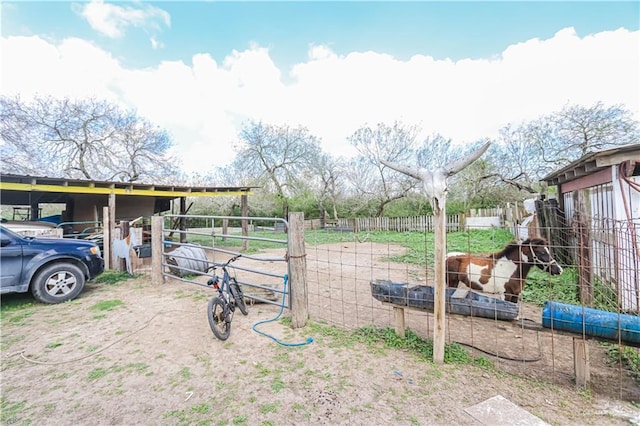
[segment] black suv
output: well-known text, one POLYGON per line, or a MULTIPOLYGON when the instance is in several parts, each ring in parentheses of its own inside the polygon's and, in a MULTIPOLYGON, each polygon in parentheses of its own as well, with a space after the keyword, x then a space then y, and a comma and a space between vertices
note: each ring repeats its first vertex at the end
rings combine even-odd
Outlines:
POLYGON ((94 242, 72 239, 24 237, 0 225, 0 294, 9 293, 23 293, 30 290, 37 301, 50 304, 64 302, 73 299, 79 295, 83 289, 86 281, 94 278, 104 271, 104 262, 99 248, 94 242))

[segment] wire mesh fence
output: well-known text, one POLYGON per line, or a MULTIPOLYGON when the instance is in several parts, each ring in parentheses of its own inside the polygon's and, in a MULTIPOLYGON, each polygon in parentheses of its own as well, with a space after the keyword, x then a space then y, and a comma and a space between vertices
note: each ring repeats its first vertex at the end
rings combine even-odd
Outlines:
MULTIPOLYGON (((518 318, 511 320, 501 320, 498 314, 499 303, 494 304, 485 316, 471 310, 469 315, 453 314, 452 299, 448 298, 447 343, 465 346, 474 357, 488 361, 499 370, 538 379, 543 382, 570 386, 575 384, 577 367, 576 356, 587 357, 589 390, 596 393, 640 403, 640 341, 634 341, 640 332, 640 318, 638 312, 639 272, 635 229, 627 223, 600 223, 607 227, 601 230, 590 223, 591 234, 586 240, 574 229, 559 227, 545 232, 566 235, 564 240, 550 239, 549 250, 554 255, 563 268, 562 275, 551 275, 540 267, 532 267, 526 277, 526 284, 517 305, 518 318), (577 330, 564 330, 552 316, 546 327, 543 323, 544 309, 551 303, 566 304, 576 308, 577 330), (605 336, 594 334, 586 326, 589 319, 580 316, 587 309, 597 309, 597 321, 609 321, 611 329, 605 336), (583 342, 588 353, 580 355, 574 348, 583 342), (592 268, 585 273, 586 265, 592 268)), ((433 314, 426 303, 411 298, 421 298, 424 291, 419 286, 434 286, 434 237, 430 232, 344 232, 310 231, 306 237, 309 307, 310 319, 348 329, 355 329, 369 326, 397 328, 401 314, 403 325, 425 339, 432 338, 434 323, 433 314), (403 289, 394 303, 378 300, 372 292, 372 282, 388 282, 397 284, 403 289)), ((480 254, 489 258, 505 249, 515 238, 510 232, 499 228, 481 229, 447 233, 447 251, 480 254)))

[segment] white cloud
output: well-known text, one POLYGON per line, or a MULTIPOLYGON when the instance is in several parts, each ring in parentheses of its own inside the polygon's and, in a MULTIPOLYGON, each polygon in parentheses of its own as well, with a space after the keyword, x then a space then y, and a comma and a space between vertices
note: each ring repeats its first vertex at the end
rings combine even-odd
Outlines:
POLYGON ((250 118, 276 124, 304 125, 321 138, 326 151, 336 155, 348 153, 346 138, 362 125, 401 120, 409 124, 420 124, 426 136, 438 132, 460 144, 495 135, 503 125, 531 119, 558 110, 567 104, 590 105, 600 100, 606 104, 622 104, 639 118, 640 33, 620 29, 578 38, 573 28, 566 28, 547 40, 533 39, 509 46, 499 57, 482 60, 438 60, 417 54, 405 62, 376 52, 354 52, 343 56, 335 54, 328 46, 310 46, 307 60, 291 69, 291 83, 283 84, 282 73, 271 59, 268 49, 256 46, 243 51, 234 51, 219 64, 207 52, 193 56, 191 63, 163 62, 154 68, 126 69, 108 53, 83 40, 68 39, 56 45, 35 36, 2 38, 2 94, 20 94, 25 97, 38 93, 59 96, 100 96, 133 108, 170 132, 187 170, 203 172, 226 163, 235 156, 232 148, 243 120, 250 118))
POLYGON ((162 23, 168 27, 171 25, 170 16, 166 11, 146 4, 138 3, 132 3, 137 7, 123 6, 111 3, 105 3, 101 0, 94 0, 79 8, 78 13, 85 18, 93 29, 111 38, 120 38, 125 34, 126 28, 131 26, 150 29, 155 31, 159 30, 162 23))
POLYGON ((160 41, 154 36, 150 38, 151 47, 155 50, 164 48, 164 43, 163 43, 160 41))

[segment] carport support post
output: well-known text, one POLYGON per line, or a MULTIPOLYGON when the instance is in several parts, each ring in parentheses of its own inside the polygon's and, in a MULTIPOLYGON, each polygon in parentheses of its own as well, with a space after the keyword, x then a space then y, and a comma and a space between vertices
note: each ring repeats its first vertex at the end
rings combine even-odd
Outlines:
POLYGON ((163 284, 164 280, 163 275, 163 243, 164 245, 163 236, 163 216, 152 216, 151 222, 152 250, 152 284, 155 285, 163 284))
POLYGON ((289 230, 288 234, 289 242, 288 252, 289 262, 289 276, 290 302, 292 317, 292 326, 294 329, 304 327, 308 319, 308 294, 306 268, 306 256, 304 240, 304 213, 300 212, 292 212, 289 216, 289 230))
POLYGON ((105 265, 105 268, 109 268, 110 261, 111 255, 111 248, 109 244, 110 238, 111 232, 110 234, 109 219, 109 209, 106 205, 103 208, 102 222, 103 238, 103 251, 102 253, 105 265))
POLYGON ((180 214, 179 225, 180 233, 180 237, 179 239, 180 243, 187 243, 187 236, 185 232, 186 230, 186 218, 185 216, 187 212, 186 203, 186 197, 180 197, 180 214))
POLYGON ((108 203, 109 214, 108 215, 108 223, 104 226, 108 226, 109 230, 109 237, 108 241, 103 241, 103 245, 108 245, 110 254, 110 261, 108 267, 110 269, 116 269, 116 260, 114 255, 113 257, 113 243, 115 232, 116 210, 116 196, 113 192, 109 194, 108 203))

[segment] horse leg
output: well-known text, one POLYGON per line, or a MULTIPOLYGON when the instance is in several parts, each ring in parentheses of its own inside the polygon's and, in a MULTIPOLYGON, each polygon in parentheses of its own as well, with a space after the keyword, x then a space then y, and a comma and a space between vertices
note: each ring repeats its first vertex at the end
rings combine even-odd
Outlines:
POLYGON ((514 303, 518 304, 518 313, 515 320, 520 320, 522 312, 521 311, 521 306, 519 303, 520 295, 522 287, 521 282, 517 281, 517 282, 510 281, 505 284, 504 300, 514 303))

